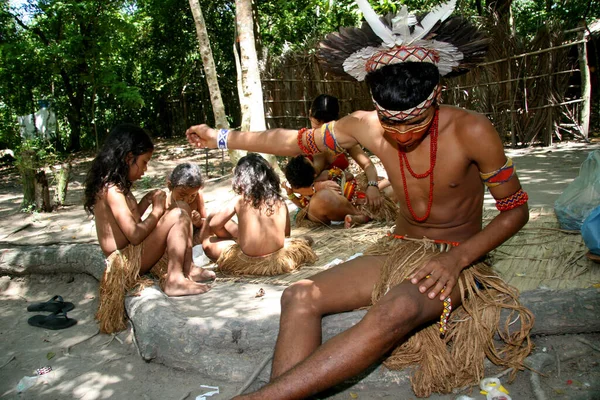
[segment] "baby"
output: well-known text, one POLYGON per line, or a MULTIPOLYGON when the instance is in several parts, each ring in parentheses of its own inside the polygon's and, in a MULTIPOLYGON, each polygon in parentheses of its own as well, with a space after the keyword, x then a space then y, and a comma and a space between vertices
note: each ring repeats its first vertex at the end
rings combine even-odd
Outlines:
POLYGON ((167 209, 178 207, 183 203, 189 205, 189 210, 194 228, 193 231, 193 245, 200 244, 200 232, 203 224, 207 216, 202 191, 204 184, 199 165, 191 163, 182 163, 175 167, 167 179, 167 185, 169 192, 166 202, 167 209))

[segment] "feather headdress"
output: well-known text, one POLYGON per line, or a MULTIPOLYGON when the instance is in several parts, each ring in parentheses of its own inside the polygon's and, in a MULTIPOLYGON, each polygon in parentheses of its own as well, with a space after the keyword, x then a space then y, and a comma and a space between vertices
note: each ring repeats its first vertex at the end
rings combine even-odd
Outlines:
POLYGON ((411 61, 434 63, 442 76, 453 76, 466 72, 475 64, 482 61, 487 49, 488 39, 477 28, 461 17, 450 17, 455 8, 456 0, 452 0, 435 8, 428 14, 421 18, 409 13, 405 5, 395 14, 380 18, 369 5, 368 0, 355 0, 366 19, 361 28, 343 28, 337 33, 330 34, 321 42, 318 57, 326 70, 339 75, 348 75, 361 82, 368 73, 386 65, 411 61))

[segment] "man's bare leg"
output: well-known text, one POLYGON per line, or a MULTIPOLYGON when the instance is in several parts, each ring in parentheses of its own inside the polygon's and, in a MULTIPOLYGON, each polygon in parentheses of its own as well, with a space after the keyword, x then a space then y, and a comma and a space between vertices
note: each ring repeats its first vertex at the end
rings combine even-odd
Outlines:
POLYGON ((334 267, 318 274, 308 279, 297 282, 285 290, 281 299, 282 310, 280 320, 280 328, 274 354, 271 379, 282 375, 311 354, 321 343, 321 317, 326 314, 347 311, 369 305, 371 301, 371 291, 379 276, 379 270, 384 258, 380 257, 362 257, 334 267))
MULTIPOLYGON (((418 291, 418 286, 405 282, 390 290, 379 302, 371 308, 360 322, 346 331, 336 336, 322 345, 303 361, 255 393, 240 397, 240 399, 302 399, 320 392, 360 373, 377 361, 413 330, 427 322, 437 320, 442 310, 442 304, 437 298, 432 300, 418 291)), ((459 288, 453 289, 452 298, 454 304, 460 304, 459 288)))
POLYGON ((166 251, 169 256, 167 277, 163 291, 170 296, 178 296, 200 294, 209 290, 210 286, 194 282, 186 278, 184 271, 190 267, 192 261, 191 246, 191 220, 187 212, 174 208, 163 215, 156 227, 144 242, 144 250, 142 256, 142 265, 140 272, 145 273, 159 260, 166 251))

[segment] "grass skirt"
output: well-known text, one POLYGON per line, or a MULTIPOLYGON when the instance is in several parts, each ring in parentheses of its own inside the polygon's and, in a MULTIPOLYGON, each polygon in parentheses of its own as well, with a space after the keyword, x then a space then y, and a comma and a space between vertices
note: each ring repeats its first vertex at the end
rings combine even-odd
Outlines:
POLYGON ((252 257, 244 254, 237 243, 224 250, 217 261, 219 271, 226 275, 236 276, 251 275, 273 276, 291 272, 299 268, 304 263, 312 264, 318 259, 307 240, 302 238, 287 238, 283 248, 275 252, 265 256, 257 257, 252 257))
MULTIPOLYGON (((129 245, 124 249, 113 252, 106 260, 106 267, 99 287, 99 305, 95 317, 98 321, 100 331, 109 334, 127 329, 124 300, 126 294, 135 288, 133 295, 137 295, 145 287, 151 286, 155 283, 150 279, 139 276, 143 243, 137 246, 129 245)), ((167 273, 168 258, 166 254, 154 265, 151 271, 153 275, 157 276, 162 289, 167 273)))
MULTIPOLYGON (((496 365, 513 368, 511 381, 518 370, 524 369, 523 362, 532 349, 529 333, 534 323, 534 315, 518 301, 519 291, 506 284, 486 263, 480 262, 463 269, 458 283, 463 303, 451 313, 445 338, 441 339, 437 322, 422 328, 397 347, 383 364, 390 369, 400 369, 413 364, 416 368, 411 380, 412 387, 417 397, 429 397, 432 392, 450 393, 453 389, 476 384, 484 377, 484 362, 485 356, 496 365), (517 327, 508 328, 515 323, 519 323, 517 327)), ((366 251, 364 255, 389 255, 382 268, 379 283, 374 287, 372 298, 373 305, 385 295, 390 288, 404 281, 439 252, 438 246, 428 239, 418 240, 401 240, 386 236, 366 251)))

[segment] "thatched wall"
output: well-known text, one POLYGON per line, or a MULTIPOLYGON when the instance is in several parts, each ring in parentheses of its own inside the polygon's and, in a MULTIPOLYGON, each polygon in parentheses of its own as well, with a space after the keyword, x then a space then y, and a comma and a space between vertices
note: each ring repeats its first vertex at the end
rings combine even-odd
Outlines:
POLYGON ((332 95, 338 98, 340 105, 340 115, 343 116, 360 109, 373 109, 368 88, 364 83, 339 79, 325 74, 313 53, 306 55, 294 55, 286 59, 277 67, 270 66, 266 73, 266 77, 262 80, 266 123, 269 128, 277 127, 298 128, 311 125, 308 119, 310 105, 316 96, 323 93, 332 95))

